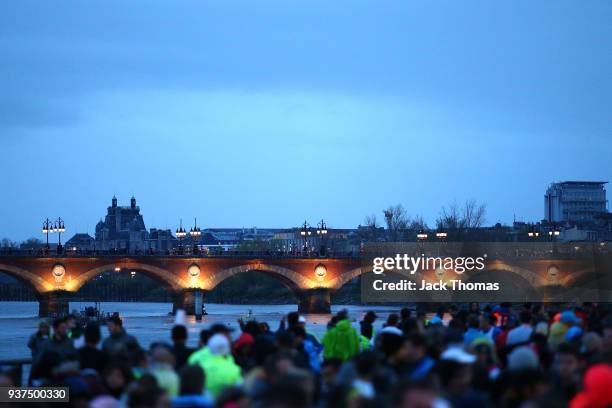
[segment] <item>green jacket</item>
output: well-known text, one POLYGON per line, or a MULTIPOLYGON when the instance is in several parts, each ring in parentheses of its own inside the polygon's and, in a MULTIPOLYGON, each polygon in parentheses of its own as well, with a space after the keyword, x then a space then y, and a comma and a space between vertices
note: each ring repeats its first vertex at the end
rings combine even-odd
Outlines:
POLYGON ((327 331, 323 339, 324 353, 324 358, 339 358, 345 361, 360 352, 360 339, 358 333, 352 326, 349 320, 344 319, 338 322, 336 326, 327 331))
POLYGON ((188 360, 188 364, 198 364, 205 371, 205 389, 211 393, 216 398, 224 388, 242 383, 241 369, 234 361, 232 355, 224 356, 218 356, 211 354, 208 347, 204 347, 191 355, 188 360))
POLYGON ((371 344, 370 343, 371 339, 370 339, 365 336, 361 335, 360 338, 360 347, 361 351, 368 350, 371 348, 371 344))

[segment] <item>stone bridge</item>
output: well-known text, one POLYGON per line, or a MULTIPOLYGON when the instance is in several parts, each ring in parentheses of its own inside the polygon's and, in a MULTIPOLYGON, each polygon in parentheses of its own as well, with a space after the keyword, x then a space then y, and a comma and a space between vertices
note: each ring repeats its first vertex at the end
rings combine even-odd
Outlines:
POLYGON ((298 310, 303 313, 329 313, 331 305, 331 294, 348 281, 347 277, 360 275, 360 260, 356 258, 291 258, 279 257, 253 258, 150 256, 103 256, 91 257, 75 256, 45 257, 23 256, 0 256, 0 271, 16 278, 35 291, 39 300, 39 315, 46 316, 66 312, 71 295, 77 292, 85 283, 104 272, 125 270, 138 271, 156 280, 174 295, 174 309, 185 308, 189 314, 194 314, 195 297, 203 295, 231 276, 248 271, 259 271, 274 276, 294 292, 298 301, 298 310))
MULTIPOLYGON (((259 271, 275 277, 292 290, 298 300, 298 310, 302 313, 330 313, 331 295, 349 281, 372 270, 360 258, 308 258, 270 257, 253 258, 239 257, 131 256, 116 256, 112 255, 39 257, 34 256, 8 255, 0 257, 0 271, 16 278, 33 289, 39 300, 39 315, 46 316, 67 312, 70 296, 77 292, 85 283, 104 272, 111 271, 131 270, 140 272, 156 280, 173 294, 174 309, 182 308, 191 314, 195 314, 195 305, 203 302, 206 293, 231 276, 248 271, 259 271)), ((488 259, 485 272, 501 272, 515 280, 528 291, 551 287, 565 287, 589 278, 595 274, 609 278, 612 274, 609 270, 610 262, 605 262, 606 267, 593 269, 593 263, 574 259, 557 259, 553 256, 548 259, 526 257, 502 260, 488 259)), ((433 271, 423 271, 425 279, 432 281, 445 278, 433 271)), ((469 280, 479 278, 465 274, 462 279, 469 280)))

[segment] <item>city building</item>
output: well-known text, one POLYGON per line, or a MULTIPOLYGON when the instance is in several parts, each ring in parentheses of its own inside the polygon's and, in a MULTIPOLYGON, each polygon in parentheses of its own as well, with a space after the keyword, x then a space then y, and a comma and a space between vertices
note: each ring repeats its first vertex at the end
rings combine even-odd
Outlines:
POLYGON ((107 214, 104 220, 99 222, 96 226, 95 239, 95 246, 97 250, 115 250, 132 252, 135 251, 143 251, 149 249, 147 241, 148 235, 140 209, 136 204, 136 200, 133 196, 130 202, 130 206, 118 206, 116 197, 113 196, 111 206, 107 207, 107 214))
POLYGON ((163 229, 151 228, 149 231, 148 236, 146 240, 146 244, 147 248, 150 252, 162 252, 169 251, 177 245, 178 240, 172 233, 171 229, 163 229))
POLYGON ((545 195, 545 221, 551 223, 555 223, 571 225, 586 225, 594 222, 597 217, 607 212, 607 205, 605 185, 608 182, 594 181, 566 181, 564 182, 552 183, 548 188, 545 195))
POLYGON ((81 252, 93 250, 95 247, 95 239, 87 233, 76 233, 65 243, 65 247, 67 251, 74 252, 81 252))

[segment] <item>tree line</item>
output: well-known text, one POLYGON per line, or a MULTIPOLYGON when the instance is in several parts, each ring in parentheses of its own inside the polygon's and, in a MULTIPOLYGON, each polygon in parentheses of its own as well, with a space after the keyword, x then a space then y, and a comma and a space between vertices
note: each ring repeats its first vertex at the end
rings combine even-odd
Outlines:
MULTIPOLYGON (((361 230, 365 230, 366 240, 371 241, 378 241, 385 240, 393 242, 408 240, 412 240, 414 233, 420 231, 425 231, 430 229, 423 216, 418 214, 411 217, 401 203, 390 206, 382 211, 384 225, 378 221, 376 214, 366 216, 361 230)), ((454 203, 441 208, 439 215, 435 222, 435 228, 440 231, 450 232, 456 235, 466 231, 482 227, 486 221, 486 205, 473 200, 466 200, 463 204, 454 203)))

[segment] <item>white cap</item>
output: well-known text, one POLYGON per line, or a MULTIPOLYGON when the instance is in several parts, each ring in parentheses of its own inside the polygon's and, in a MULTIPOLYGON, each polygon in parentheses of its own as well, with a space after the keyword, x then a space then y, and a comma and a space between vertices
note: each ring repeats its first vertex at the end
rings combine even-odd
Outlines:
POLYGON ((445 360, 452 361, 463 364, 470 364, 475 362, 476 358, 475 356, 471 354, 466 352, 462 347, 452 346, 445 350, 440 356, 441 360, 445 360))
POLYGON ((387 326, 381 329, 381 333, 388 333, 393 334, 399 336, 403 336, 403 331, 398 328, 394 326, 387 326))
POLYGON ((298 322, 301 323, 306 323, 306 320, 304 316, 300 315, 298 319, 298 322))
POLYGON ((207 345, 212 355, 221 356, 228 355, 230 352, 230 345, 229 341, 225 335, 221 334, 214 334, 208 341, 207 345))

